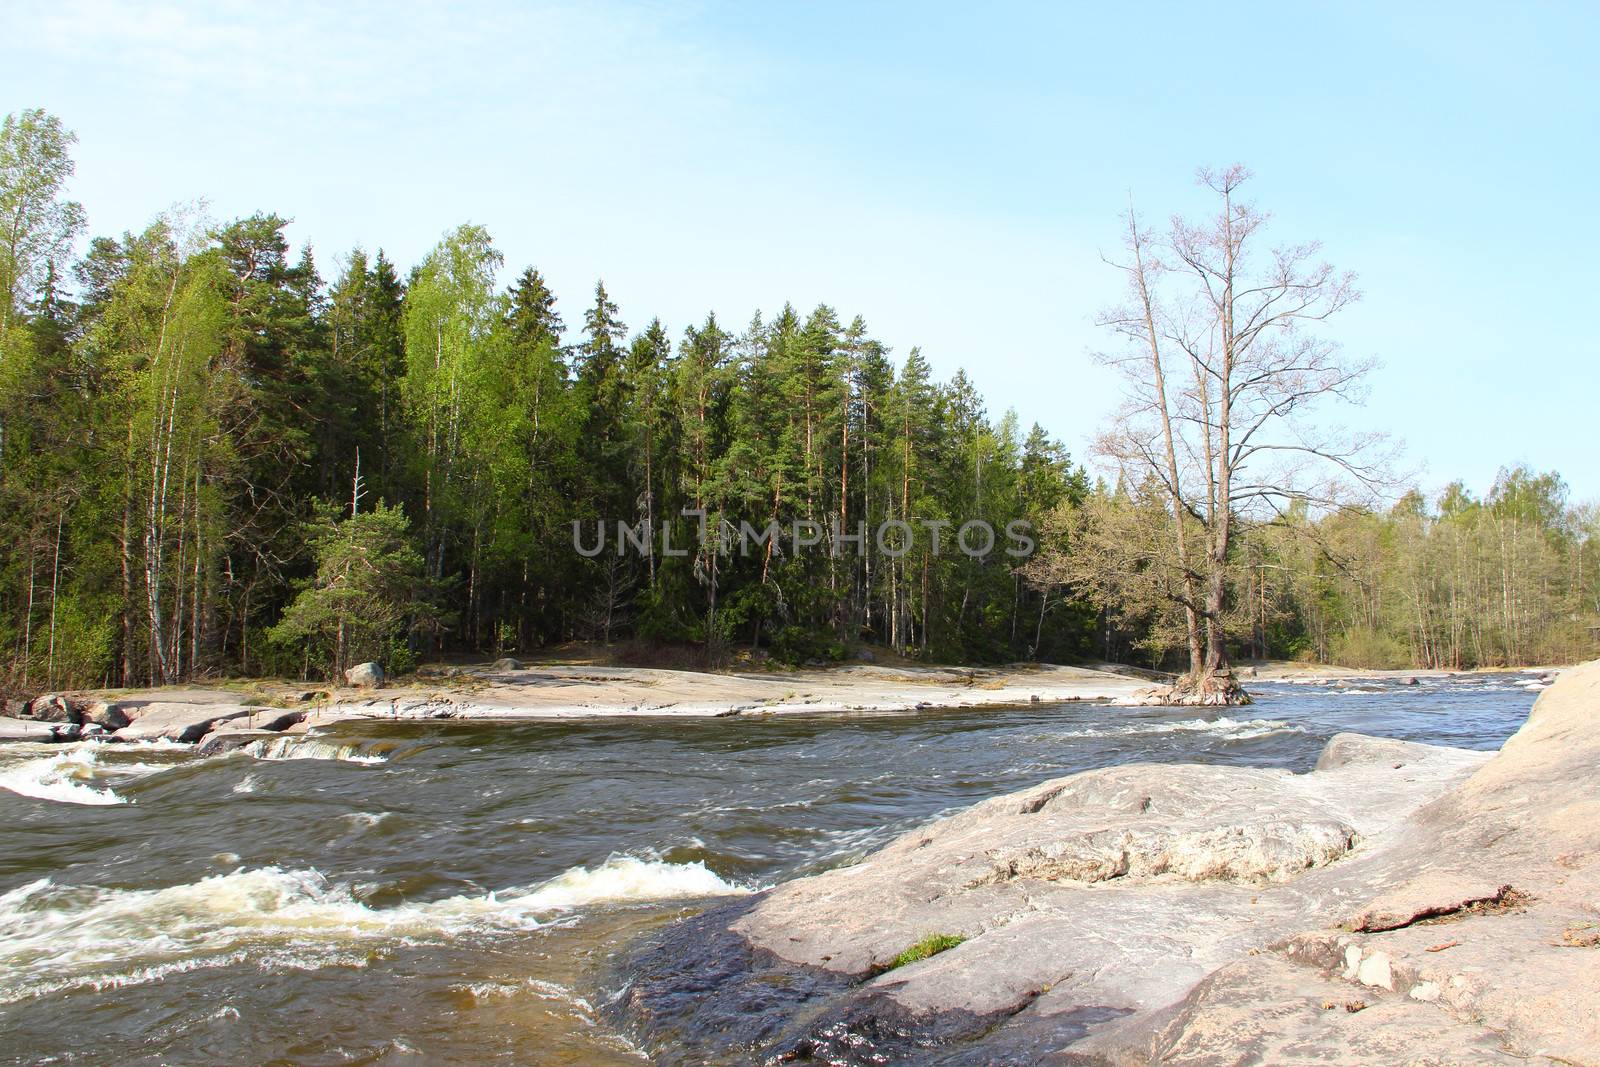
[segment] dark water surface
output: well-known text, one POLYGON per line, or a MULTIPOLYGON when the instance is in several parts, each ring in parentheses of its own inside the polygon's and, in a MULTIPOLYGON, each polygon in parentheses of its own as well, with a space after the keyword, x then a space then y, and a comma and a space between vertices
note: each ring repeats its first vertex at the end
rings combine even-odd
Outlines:
POLYGON ((1398 683, 1253 684, 1258 703, 1225 716, 1076 704, 887 715, 608 720, 518 724, 354 724, 277 745, 269 758, 238 753, 200 760, 176 745, 0 745, 0 1063, 423 1064, 640 1062, 636 1052, 594 1020, 604 962, 619 943, 708 900, 849 861, 929 817, 1066 773, 1140 759, 1310 768, 1325 739, 1342 730, 1492 749, 1524 721, 1538 685, 1532 675, 1498 674, 1398 683))

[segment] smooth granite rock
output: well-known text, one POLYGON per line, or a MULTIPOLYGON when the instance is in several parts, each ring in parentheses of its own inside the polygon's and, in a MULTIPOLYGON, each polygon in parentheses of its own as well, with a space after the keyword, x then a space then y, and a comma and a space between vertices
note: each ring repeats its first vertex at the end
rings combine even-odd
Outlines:
POLYGON ((245 706, 214 703, 192 703, 161 701, 149 701, 127 709, 133 718, 131 724, 115 733, 117 739, 137 741, 165 739, 189 743, 197 742, 219 723, 248 716, 254 709, 245 706))
POLYGON ((1312 774, 1211 766, 1126 765, 1074 775, 988 801, 901 837, 859 864, 783 884, 755 898, 707 911, 687 938, 668 928, 620 961, 624 986, 611 1011, 653 1055, 667 1062, 731 1062, 768 1056, 835 1062, 1161 1064, 1600 1064, 1600 662, 1568 671, 1540 697, 1528 722, 1497 755, 1349 735, 1332 738, 1312 774), (963 943, 922 961, 887 970, 901 951, 932 933, 963 935, 963 943), (797 1005, 773 1000, 769 992, 790 982, 810 992, 797 1005), (728 1041, 730 1014, 753 1015, 728 1041))
POLYGON ((345 680, 347 685, 357 688, 376 688, 381 686, 386 678, 381 666, 374 662, 367 662, 352 667, 345 672, 345 680))

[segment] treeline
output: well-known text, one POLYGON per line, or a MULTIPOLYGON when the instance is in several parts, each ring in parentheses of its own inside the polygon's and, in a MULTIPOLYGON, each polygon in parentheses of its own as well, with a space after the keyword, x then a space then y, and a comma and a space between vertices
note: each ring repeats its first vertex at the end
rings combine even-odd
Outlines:
POLYGON ((1269 530, 1252 539, 1242 566, 1255 572, 1251 585, 1268 604, 1250 630, 1255 644, 1311 654, 1319 660, 1384 667, 1418 666, 1440 668, 1568 663, 1594 657, 1600 649, 1600 515, 1593 506, 1568 507, 1564 483, 1555 472, 1536 473, 1521 465, 1503 470, 1486 497, 1477 500, 1460 482, 1453 483, 1432 503, 1413 490, 1383 515, 1362 509, 1330 515, 1315 523, 1297 551, 1290 540, 1269 530))
MULTIPOLYGON (((150 684, 226 674, 329 674, 371 657, 398 671, 431 655, 531 650, 574 639, 639 642, 644 656, 677 649, 710 663, 749 648, 790 663, 837 658, 866 643, 941 662, 1102 657, 1177 665, 1185 626, 1171 596, 1169 506, 1158 485, 1092 486, 1058 441, 1008 414, 993 419, 965 373, 938 382, 916 348, 898 360, 860 318, 788 306, 735 327, 711 317, 676 331, 656 319, 632 330, 602 283, 587 308, 561 309, 537 269, 510 274, 484 228, 459 226, 410 270, 356 248, 325 278, 309 248, 291 252, 282 217, 265 213, 219 225, 169 213, 141 233, 83 240, 83 211, 65 197, 73 139, 51 115, 26 110, 0 127, 0 681, 10 687, 150 684), (1043 551, 1027 566, 1007 551, 1018 519, 1038 529, 1043 551), (998 537, 989 552, 967 552, 964 525, 985 523, 998 537), (745 527, 779 536, 726 539, 745 527), (1103 536, 1078 536, 1087 518, 1103 536)), ((1244 522, 1227 552, 1226 639, 1233 652, 1393 665, 1459 666, 1573 659, 1593 653, 1597 599, 1595 516, 1568 509, 1558 478, 1517 470, 1479 502, 1456 486, 1431 510, 1414 495, 1388 513, 1298 508, 1275 524, 1244 522)))
MULTIPOLYGON (((1569 505, 1561 477, 1519 465, 1504 469, 1483 499, 1454 482, 1432 501, 1412 490, 1386 511, 1357 506, 1315 513, 1297 505, 1272 523, 1247 523, 1232 564, 1228 633, 1236 657, 1294 659, 1375 668, 1464 668, 1571 663, 1600 655, 1600 508, 1569 505)), ((1079 589, 1102 607, 1096 654, 1108 659, 1179 668, 1184 641, 1182 611, 1161 589, 1169 581, 1160 564, 1168 515, 1160 486, 1097 486, 1082 505, 1047 519, 1046 549, 1026 568, 1035 579, 1053 583, 1068 555, 1076 565, 1104 568, 1099 590, 1079 589), (1068 547, 1069 533, 1088 521, 1109 534, 1116 553, 1085 538, 1068 547)))
POLYGON ((964 373, 939 383, 915 348, 898 365, 860 317, 844 321, 829 307, 781 310, 732 330, 712 316, 675 334, 657 319, 630 332, 603 283, 570 327, 538 270, 524 269, 503 286, 503 259, 482 227, 455 228, 411 271, 355 249, 325 282, 309 248, 291 254, 281 216, 261 214, 216 227, 168 216, 141 233, 94 240, 70 262, 82 212, 62 198, 72 137, 43 112, 23 112, 5 123, 5 227, 33 235, 5 249, 0 516, 0 640, 14 684, 149 684, 219 673, 319 673, 374 655, 396 667, 438 652, 527 649, 576 638, 691 646, 715 658, 736 647, 764 648, 789 661, 834 657, 861 640, 937 659, 1072 657, 1088 647, 1082 612, 1049 610, 1060 598, 1028 586, 1000 548, 980 558, 951 548, 960 523, 1036 518, 1087 491, 1082 473, 1041 429, 990 416, 964 373), (617 522, 655 533, 656 552, 575 550, 573 523, 585 543, 617 522), (729 522, 783 528, 756 551, 723 553, 699 532, 729 522), (857 547, 892 519, 919 532, 898 558, 857 547), (951 522, 940 552, 926 531, 951 522))

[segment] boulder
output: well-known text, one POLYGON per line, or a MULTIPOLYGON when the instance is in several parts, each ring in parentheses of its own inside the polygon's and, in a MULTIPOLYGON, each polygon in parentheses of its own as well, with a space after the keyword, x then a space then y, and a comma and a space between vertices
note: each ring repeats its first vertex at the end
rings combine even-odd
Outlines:
POLYGON ((106 731, 115 731, 130 725, 132 719, 120 705, 102 700, 89 700, 83 710, 83 722, 101 727, 106 731))
POLYGON ((377 688, 383 684, 385 677, 382 667, 375 662, 367 662, 355 666, 345 671, 345 680, 347 685, 358 688, 377 688))
POLYGON ((86 700, 66 694, 52 693, 38 696, 28 703, 25 714, 30 717, 43 722, 76 723, 83 721, 86 700))
POLYGON ((39 696, 26 705, 25 714, 39 721, 76 724, 93 723, 110 732, 129 725, 131 719, 118 704, 99 699, 71 694, 53 693, 39 696))
POLYGON ((279 737, 280 733, 264 730, 240 729, 221 729, 205 736, 197 743, 196 754, 205 757, 221 755, 244 748, 257 741, 269 741, 279 737))
POLYGON ((495 671, 519 671, 523 669, 523 664, 517 659, 510 657, 504 657, 497 660, 492 664, 491 669, 495 671))

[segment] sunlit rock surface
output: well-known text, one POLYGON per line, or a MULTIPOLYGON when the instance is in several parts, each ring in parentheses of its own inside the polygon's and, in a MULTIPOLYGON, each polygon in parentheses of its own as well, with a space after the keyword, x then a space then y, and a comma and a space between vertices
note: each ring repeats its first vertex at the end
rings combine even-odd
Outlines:
POLYGON ((1565 672, 1498 756, 1345 734, 1330 740, 1314 773, 1194 766, 1125 765, 1073 776, 988 801, 903 836, 857 865, 789 883, 665 929, 621 964, 614 1015, 664 1061, 735 1060, 754 1055, 841 1062, 1312 1063, 1600 1063, 1600 663, 1565 672), (911 965, 886 969, 901 951, 933 932, 965 936, 959 946, 911 965))

